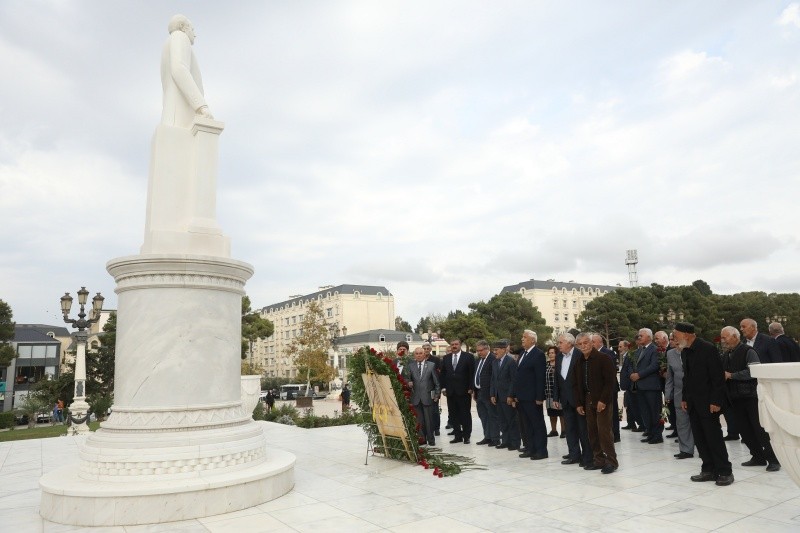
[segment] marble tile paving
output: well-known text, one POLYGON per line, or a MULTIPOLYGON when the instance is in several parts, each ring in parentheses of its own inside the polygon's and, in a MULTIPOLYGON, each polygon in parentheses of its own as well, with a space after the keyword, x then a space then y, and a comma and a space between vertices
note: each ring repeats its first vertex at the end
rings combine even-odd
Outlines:
POLYGON ((354 426, 308 430, 262 422, 270 446, 292 452, 297 456, 295 490, 280 499, 234 513, 172 523, 108 528, 83 528, 45 522, 38 514, 40 495, 37 478, 54 468, 77 462, 79 436, 0 443, 0 532, 108 532, 112 533, 207 532, 361 532, 380 531, 420 533, 426 531, 447 532, 498 531, 503 533, 549 531, 664 531, 699 532, 716 531, 769 532, 800 531, 800 491, 784 472, 767 473, 761 468, 739 467, 750 456, 741 442, 727 442, 737 481, 730 487, 717 487, 712 483, 691 483, 689 476, 699 471, 700 459, 674 460, 678 445, 669 440, 657 446, 639 443, 640 434, 624 431, 617 449, 621 469, 611 475, 584 471, 576 465, 560 465, 560 458, 566 451, 566 439, 548 438, 550 458, 541 462, 518 458, 516 453, 473 444, 482 437, 477 415, 472 445, 449 444, 444 435, 438 440, 442 450, 474 457, 485 469, 471 470, 453 478, 438 479, 420 467, 367 455, 364 432, 354 426))

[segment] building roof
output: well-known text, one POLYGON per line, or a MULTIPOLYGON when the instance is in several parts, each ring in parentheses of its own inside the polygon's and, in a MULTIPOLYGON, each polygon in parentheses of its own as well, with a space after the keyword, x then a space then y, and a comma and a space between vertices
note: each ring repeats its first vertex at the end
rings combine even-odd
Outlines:
POLYGON ((518 292, 523 288, 527 290, 537 289, 542 290, 552 290, 553 287, 560 291, 563 289, 570 291, 574 289, 579 292, 581 288, 587 289, 592 288, 607 291, 613 291, 623 287, 619 286, 612 286, 587 283, 577 283, 573 281, 565 282, 550 280, 538 280, 533 279, 502 288, 501 293, 512 292, 518 292))
POLYGON ((287 305, 291 306, 292 302, 298 302, 301 300, 316 300, 319 296, 326 297, 328 293, 351 294, 358 292, 364 295, 375 295, 380 294, 392 296, 388 289, 382 286, 357 285, 347 284, 342 285, 326 287, 316 292, 305 295, 292 297, 288 300, 264 306, 261 310, 262 313, 274 312, 287 305))
POLYGON ((419 334, 393 330, 383 329, 375 329, 338 337, 337 344, 362 344, 382 342, 391 343, 395 343, 407 340, 407 335, 411 335, 411 342, 423 342, 424 340, 419 334), (384 341, 380 340, 381 335, 384 335, 384 341))
POLYGON ((57 337, 69 337, 71 334, 67 328, 63 326, 59 326, 40 324, 16 324, 14 328, 23 328, 32 330, 37 331, 44 334, 51 332, 57 337))
POLYGON ((15 325, 15 333, 13 342, 18 343, 54 344, 60 344, 60 341, 56 340, 45 333, 41 332, 36 329, 24 327, 25 325, 15 325))

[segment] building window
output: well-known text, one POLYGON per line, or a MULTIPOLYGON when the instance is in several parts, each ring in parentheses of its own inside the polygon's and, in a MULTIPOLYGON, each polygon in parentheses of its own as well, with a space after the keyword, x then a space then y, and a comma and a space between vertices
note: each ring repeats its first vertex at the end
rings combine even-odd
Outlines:
POLYGON ((291 322, 292 324, 296 324, 297 318, 297 316, 292 316, 291 318, 291 322))
POLYGON ((574 320, 577 324, 578 318, 578 314, 573 314, 574 320))
POLYGON ((379 337, 379 342, 385 342, 386 338, 385 340, 385 335, 381 334, 379 337))
POLYGON ((326 311, 326 317, 330 318, 333 317, 333 308, 327 308, 326 311))
POLYGON ((412 340, 412 335, 410 334, 406 334, 406 340, 407 342, 411 342, 412 340))
POLYGON ((554 308, 558 308, 558 299, 554 298, 553 301, 553 306, 554 308))
POLYGON ((554 321, 559 321, 559 314, 555 314, 554 319, 554 321))
POLYGON ((47 332, 47 334, 46 335, 51 338, 55 338, 55 336, 54 332, 47 332))
POLYGON ((379 292, 377 294, 378 299, 381 300, 382 298, 382 294, 383 293, 379 292))
POLYGON ((562 302, 564 310, 565 309, 567 308, 567 299, 563 299, 562 302))
POLYGON ((354 298, 357 299, 358 299, 360 295, 359 291, 354 291, 354 298))
POLYGON ((578 300, 574 299, 572 301, 572 308, 575 309, 577 308, 577 301, 578 300))
POLYGON ((569 315, 568 313, 564 313, 564 322, 569 321, 569 315))

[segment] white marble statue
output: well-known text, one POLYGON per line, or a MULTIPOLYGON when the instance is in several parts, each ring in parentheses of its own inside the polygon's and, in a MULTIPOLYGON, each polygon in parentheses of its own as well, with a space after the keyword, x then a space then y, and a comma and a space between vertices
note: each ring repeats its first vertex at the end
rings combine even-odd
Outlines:
POLYGON ((180 14, 172 17, 168 25, 169 37, 163 48, 161 63, 161 77, 163 92, 163 106, 161 124, 189 128, 196 114, 213 120, 205 99, 201 76, 198 63, 192 49, 196 35, 191 20, 180 14))

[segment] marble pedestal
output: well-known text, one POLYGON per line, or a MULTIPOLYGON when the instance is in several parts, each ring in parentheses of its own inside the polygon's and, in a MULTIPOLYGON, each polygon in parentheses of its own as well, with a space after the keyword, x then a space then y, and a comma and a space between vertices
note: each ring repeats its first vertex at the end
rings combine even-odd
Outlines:
POLYGON ((75 525, 132 525, 202 517, 251 507, 283 495, 293 487, 294 455, 267 451, 266 440, 260 427, 252 419, 252 408, 243 408, 240 371, 241 303, 244 283, 254 273, 249 264, 223 257, 170 254, 145 254, 111 260, 106 267, 117 282, 118 306, 114 404, 109 419, 81 445, 78 466, 59 469, 41 478, 42 500, 40 513, 46 520, 75 525))

